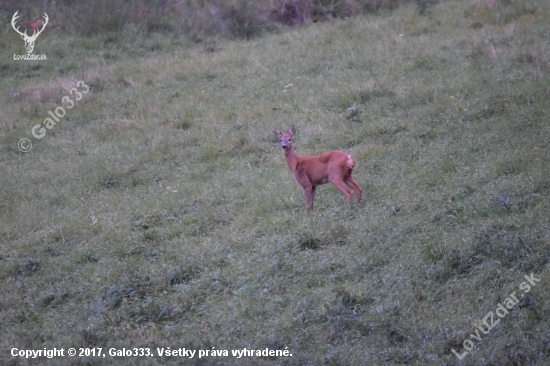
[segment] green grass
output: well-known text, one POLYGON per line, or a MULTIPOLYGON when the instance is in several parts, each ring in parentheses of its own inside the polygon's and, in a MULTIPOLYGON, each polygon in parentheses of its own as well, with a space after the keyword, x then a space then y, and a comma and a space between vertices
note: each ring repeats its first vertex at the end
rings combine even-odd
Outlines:
MULTIPOLYGON (((432 7, 425 17, 412 5, 388 13, 313 24, 246 41, 216 40, 217 50, 211 53, 185 39, 156 33, 147 39, 123 32, 107 42, 100 35, 84 38, 54 32, 40 36, 34 53, 47 53, 48 62, 12 61, 12 53, 21 51, 22 39, 11 29, 1 29, 0 76, 0 360, 5 364, 26 364, 10 355, 11 348, 27 349, 95 347, 110 348, 163 347, 211 350, 289 348, 292 358, 208 358, 186 362, 181 358, 117 358, 119 364, 185 363, 196 364, 373 365, 381 364, 456 365, 546 365, 550 356, 550 292, 549 173, 550 48, 548 43, 550 7, 545 0, 489 7, 468 1, 449 1, 432 7), (347 206, 344 196, 330 185, 319 187, 313 213, 306 214, 304 194, 287 167, 272 129, 286 129, 294 124, 298 132, 293 145, 299 155, 311 155, 342 148, 358 159, 353 178, 363 187, 363 202, 347 206), (542 281, 497 326, 475 343, 472 353, 459 362, 450 349, 459 352, 478 322, 524 282, 531 272, 542 281), (43 121, 81 79, 91 90, 39 141, 31 136, 31 127, 43 121), (22 136, 32 140, 33 149, 22 154, 16 145, 22 136)), ((49 364, 74 364, 79 358, 43 360, 49 364)), ((84 358, 81 364, 103 361, 84 358)))

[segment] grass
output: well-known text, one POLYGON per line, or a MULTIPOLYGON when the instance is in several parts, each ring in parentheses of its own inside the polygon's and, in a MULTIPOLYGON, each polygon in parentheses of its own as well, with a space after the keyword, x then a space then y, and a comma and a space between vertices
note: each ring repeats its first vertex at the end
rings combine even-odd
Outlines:
MULTIPOLYGON (((242 42, 218 38, 213 53, 185 39, 156 33, 145 39, 124 31, 115 39, 97 35, 84 38, 56 32, 39 36, 34 53, 48 55, 48 62, 12 61, 12 52, 21 53, 22 41, 13 30, 3 27, 0 57, 0 311, 2 364, 26 364, 9 350, 81 347, 124 348, 151 347, 154 358, 116 358, 118 364, 240 364, 246 361, 232 357, 181 358, 156 356, 157 347, 211 350, 290 349, 292 357, 248 357, 248 364, 321 365, 410 364, 427 365, 543 365, 549 362, 550 261, 548 152, 550 96, 549 4, 544 0, 504 2, 494 8, 475 1, 449 1, 433 6, 423 17, 412 4, 388 13, 313 24, 242 42), (294 147, 299 155, 317 154, 334 149, 346 150, 358 159, 353 178, 363 187, 363 202, 348 207, 342 194, 329 185, 318 188, 314 211, 308 215, 302 190, 289 171, 272 130, 297 125, 294 147), (476 323, 514 292, 531 272, 541 281, 496 327, 476 341, 470 338, 476 323), (91 89, 40 141, 31 136, 31 127, 42 122, 81 79, 91 89), (476 347, 460 362, 451 350, 461 353, 468 338, 476 347), (23 153, 16 147, 21 136, 32 140, 32 151, 23 153)), ((48 364, 101 363, 100 358, 44 358, 48 364)))

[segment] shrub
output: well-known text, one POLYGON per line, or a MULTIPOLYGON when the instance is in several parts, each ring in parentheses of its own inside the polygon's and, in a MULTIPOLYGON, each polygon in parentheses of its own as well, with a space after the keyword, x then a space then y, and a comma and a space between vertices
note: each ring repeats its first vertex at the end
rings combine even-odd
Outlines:
POLYGON ((7 30, 13 13, 19 9, 23 19, 35 19, 45 12, 51 15, 50 27, 58 27, 66 32, 74 32, 86 36, 102 33, 121 32, 126 26, 136 32, 153 33, 163 33, 175 35, 185 35, 196 41, 200 41, 202 37, 221 35, 229 37, 249 39, 267 32, 273 32, 280 26, 299 26, 315 21, 327 20, 387 9, 393 9, 402 3, 412 2, 412 0, 348 0, 344 1, 326 0, 265 0, 261 1, 239 0, 195 0, 168 2, 164 0, 132 0, 128 1, 114 0, 101 0, 81 1, 65 0, 54 3, 41 3, 37 5, 30 1, 19 2, 14 0, 8 0, 0 3, 0 11, 7 30))

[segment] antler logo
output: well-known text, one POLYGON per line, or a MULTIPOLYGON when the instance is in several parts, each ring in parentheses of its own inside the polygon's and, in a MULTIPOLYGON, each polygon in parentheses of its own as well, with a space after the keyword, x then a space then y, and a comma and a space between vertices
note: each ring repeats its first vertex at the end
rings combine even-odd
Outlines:
POLYGON ((11 23, 13 28, 16 32, 20 34, 25 43, 25 47, 28 54, 31 54, 33 51, 35 42, 37 38, 42 32, 47 24, 49 19, 46 13, 43 17, 44 18, 44 22, 41 29, 36 32, 41 22, 40 18, 36 23, 31 23, 31 26, 34 30, 32 36, 28 36, 26 32, 19 31, 19 26, 16 27, 15 23, 18 16, 18 12, 17 10, 12 19, 11 23))

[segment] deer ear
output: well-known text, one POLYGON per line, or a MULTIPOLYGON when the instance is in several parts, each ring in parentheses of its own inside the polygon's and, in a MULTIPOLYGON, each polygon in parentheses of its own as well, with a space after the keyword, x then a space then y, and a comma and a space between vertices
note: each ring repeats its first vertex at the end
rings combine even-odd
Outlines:
POLYGON ((295 135, 295 126, 291 126, 291 128, 289 130, 289 134, 294 135, 295 135))
POLYGON ((282 134, 283 135, 281 131, 274 129, 273 131, 276 136, 280 138, 281 138, 282 134))

